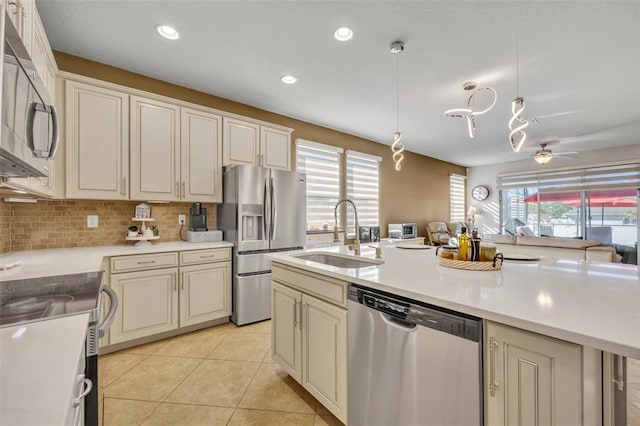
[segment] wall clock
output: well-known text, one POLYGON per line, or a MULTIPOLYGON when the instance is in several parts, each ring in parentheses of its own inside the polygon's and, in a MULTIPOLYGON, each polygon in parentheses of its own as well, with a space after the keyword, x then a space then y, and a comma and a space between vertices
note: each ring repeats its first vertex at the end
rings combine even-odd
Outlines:
POLYGON ((477 201, 481 201, 486 200, 489 194, 489 190, 488 187, 481 185, 477 185, 479 186, 475 186, 472 190, 472 198, 477 201))

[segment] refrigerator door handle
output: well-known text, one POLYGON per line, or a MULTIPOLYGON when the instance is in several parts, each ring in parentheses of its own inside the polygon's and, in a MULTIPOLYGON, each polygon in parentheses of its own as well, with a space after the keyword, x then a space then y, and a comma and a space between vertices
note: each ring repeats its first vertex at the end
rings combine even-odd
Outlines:
POLYGON ((270 239, 270 232, 271 234, 270 228, 267 227, 267 215, 268 207, 267 209, 268 189, 268 182, 265 178, 264 184, 262 204, 263 208, 262 223, 262 228, 263 234, 265 239, 270 239))
POLYGON ((276 230, 277 218, 277 206, 275 200, 275 187, 273 178, 270 178, 270 186, 271 192, 270 196, 271 202, 271 221, 270 225, 271 233, 271 240, 274 240, 276 238, 276 234, 277 228, 276 230))

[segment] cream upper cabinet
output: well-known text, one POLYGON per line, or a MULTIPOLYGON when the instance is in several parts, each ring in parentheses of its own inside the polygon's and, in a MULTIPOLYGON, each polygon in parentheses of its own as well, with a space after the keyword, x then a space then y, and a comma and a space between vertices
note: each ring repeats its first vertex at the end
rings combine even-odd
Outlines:
POLYGON ((260 125, 232 118, 224 117, 223 122, 224 129, 223 134, 223 166, 236 165, 259 165, 260 135, 260 125))
POLYGON ((68 80, 66 84, 65 109, 66 159, 66 198, 75 199, 127 200, 129 196, 128 186, 129 172, 129 95, 122 92, 68 80))
POLYGON ((179 166, 180 162, 180 108, 174 105, 150 99, 134 96, 130 96, 131 115, 130 128, 130 147, 131 175, 130 198, 134 200, 147 200, 170 201, 178 200, 183 184, 180 178, 179 166))
POLYGON ((222 117, 200 110, 182 107, 181 112, 181 201, 222 202, 222 117))
POLYGON ((231 262, 226 262, 180 267, 180 303, 179 326, 183 327, 196 324, 215 319, 231 316, 231 262))
POLYGON ((32 33, 33 17, 35 9, 35 0, 4 0, 6 13, 12 22, 30 55, 31 55, 32 43, 32 33))
POLYGON ((225 117, 223 121, 224 125, 223 138, 223 166, 245 164, 286 170, 290 170, 290 132, 283 130, 233 118, 225 117))
POLYGON ((534 333, 487 321, 485 337, 485 398, 486 402, 485 425, 575 425, 582 424, 582 355, 581 346, 534 333))
POLYGON ((274 263, 272 269, 272 358, 289 374, 297 381, 334 415, 346 424, 347 418, 347 337, 346 282, 290 267, 274 263))
POLYGON ((264 126, 261 126, 260 149, 260 166, 285 170, 290 170, 291 159, 290 132, 264 126))

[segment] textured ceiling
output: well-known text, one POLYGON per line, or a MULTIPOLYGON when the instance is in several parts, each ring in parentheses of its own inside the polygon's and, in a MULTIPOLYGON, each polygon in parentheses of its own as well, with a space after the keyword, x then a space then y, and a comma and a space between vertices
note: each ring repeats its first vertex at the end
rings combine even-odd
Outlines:
POLYGON ((36 3, 54 49, 391 145, 397 117, 407 150, 467 166, 519 160, 532 155, 540 142, 553 141, 549 147, 557 151, 582 151, 640 143, 640 1, 385 1, 168 1, 40 0, 36 3), (476 118, 476 138, 469 139, 464 119, 444 117, 443 110, 466 105, 468 95, 461 86, 468 79, 494 88, 499 96, 493 110, 476 118), (527 102, 523 117, 538 120, 527 128, 528 138, 522 152, 514 154, 508 144, 510 105, 517 92, 527 102), (153 28, 158 24, 173 25, 182 35, 176 43, 160 38, 153 28), (332 36, 339 26, 350 26, 355 34, 351 42, 339 43, 332 36), (404 40, 406 50, 397 58, 388 49, 394 40, 404 40), (299 83, 289 87, 280 82, 281 74, 296 74, 299 83), (396 58, 399 71, 399 108, 396 112, 396 58), (519 58, 519 79, 516 83, 516 52, 519 58))

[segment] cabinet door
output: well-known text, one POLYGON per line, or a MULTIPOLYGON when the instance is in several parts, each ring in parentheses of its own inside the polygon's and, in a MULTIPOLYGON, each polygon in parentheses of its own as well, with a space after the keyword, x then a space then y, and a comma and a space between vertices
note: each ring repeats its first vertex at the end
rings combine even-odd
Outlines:
POLYGON ((272 280, 271 300, 272 341, 272 358, 293 378, 300 383, 302 382, 302 334, 300 309, 301 303, 301 293, 280 284, 272 280))
POLYGON ((227 262, 181 267, 180 298, 180 317, 179 326, 183 327, 225 317, 231 316, 231 263, 227 262))
POLYGON ((290 170, 290 133, 281 130, 263 126, 261 127, 260 150, 260 166, 285 170, 290 170))
POLYGON ((35 0, 5 0, 5 9, 8 17, 9 17, 17 31, 28 53, 31 55, 32 43, 32 28, 33 16, 35 9, 35 0))
POLYGON ((118 274, 112 274, 110 285, 117 295, 119 302, 118 311, 110 331, 110 344, 118 343, 176 329, 178 325, 178 268, 173 268, 118 274))
POLYGON ((582 424, 581 346, 495 323, 487 322, 485 344, 485 374, 487 406, 485 424, 492 425, 570 425, 582 424))
POLYGON ((178 201, 182 183, 179 177, 180 139, 180 107, 158 101, 135 96, 131 96, 131 132, 130 136, 131 154, 131 199, 138 200, 178 201))
POLYGON ((303 362, 302 385, 317 399, 339 419, 346 423, 347 415, 347 311, 336 306, 307 295, 303 293, 302 300, 303 348, 302 352, 303 362))
POLYGON ((31 44, 31 58, 35 68, 40 78, 46 86, 45 70, 48 51, 50 49, 48 40, 43 26, 40 19, 39 15, 36 14, 33 18, 33 28, 31 44))
POLYGON ((197 110, 185 108, 181 108, 181 200, 186 201, 211 202, 222 202, 222 117, 220 116, 197 110))
POLYGON ((129 120, 128 95, 121 92, 72 81, 67 81, 65 98, 66 170, 66 198, 77 199, 128 200, 129 146, 129 120))
POLYGON ((226 117, 223 120, 223 166, 244 164, 253 165, 258 165, 260 126, 256 124, 226 117))

